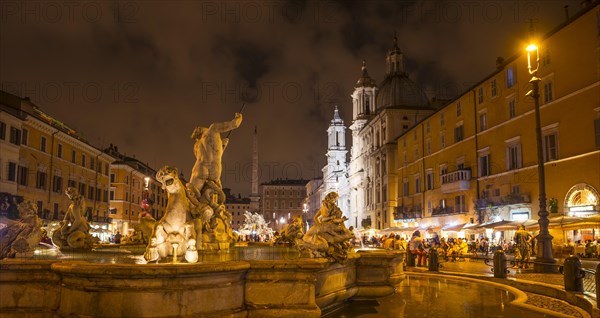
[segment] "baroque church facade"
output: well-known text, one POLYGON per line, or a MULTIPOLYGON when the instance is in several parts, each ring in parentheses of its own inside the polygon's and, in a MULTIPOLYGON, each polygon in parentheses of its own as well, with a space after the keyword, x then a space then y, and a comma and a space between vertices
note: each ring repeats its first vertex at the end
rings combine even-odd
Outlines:
POLYGON ((392 225, 398 196, 396 167, 397 157, 396 139, 420 121, 435 111, 426 95, 408 76, 405 66, 405 58, 398 45, 397 38, 394 34, 393 44, 386 56, 386 74, 379 86, 368 73, 365 60, 362 66, 362 73, 355 86, 352 95, 352 122, 350 126, 352 144, 348 163, 345 144, 345 128, 336 107, 333 119, 328 130, 328 163, 323 169, 324 194, 336 189, 340 196, 339 205, 348 220, 346 225, 358 228, 386 228, 392 225))

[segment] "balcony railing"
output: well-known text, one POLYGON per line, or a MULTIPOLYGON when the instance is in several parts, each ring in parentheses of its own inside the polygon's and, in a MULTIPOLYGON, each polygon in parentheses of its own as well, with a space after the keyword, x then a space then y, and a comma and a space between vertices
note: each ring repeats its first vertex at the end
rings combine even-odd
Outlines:
POLYGON ((441 176, 442 180, 441 191, 445 194, 462 191, 469 190, 470 188, 471 170, 463 169, 459 170, 445 174, 441 176))
POLYGON ((443 215, 459 213, 461 212, 456 212, 454 207, 448 206, 444 206, 446 207, 436 207, 432 209, 432 216, 436 216, 443 215))

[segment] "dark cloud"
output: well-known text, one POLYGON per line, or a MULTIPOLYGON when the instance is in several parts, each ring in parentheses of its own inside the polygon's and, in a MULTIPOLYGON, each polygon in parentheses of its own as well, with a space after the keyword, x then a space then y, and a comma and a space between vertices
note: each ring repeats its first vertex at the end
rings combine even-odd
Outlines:
POLYGON ((510 57, 521 49, 531 17, 540 32, 546 32, 564 20, 563 5, 569 4, 573 14, 579 6, 579 0, 521 1, 253 1, 91 1, 103 12, 100 17, 87 15, 75 6, 75 13, 70 19, 65 5, 62 19, 51 21, 43 11, 45 2, 28 2, 26 15, 7 13, 24 9, 19 1, 4 0, 0 5, 10 7, 0 19, 0 88, 31 98, 45 111, 75 128, 99 148, 116 143, 120 150, 158 168, 166 164, 175 165, 187 176, 194 161, 190 132, 197 126, 231 119, 243 102, 247 102, 242 126, 234 132, 224 158, 225 170, 222 182, 236 192, 250 193, 250 180, 244 168, 251 163, 253 126, 258 126, 262 181, 280 177, 316 177, 325 163, 326 130, 336 104, 347 126, 351 123, 352 111, 350 95, 359 76, 362 60, 366 58, 370 75, 380 84, 385 75, 385 56, 392 43, 392 35, 397 31, 399 44, 407 58, 409 75, 431 96, 451 97, 494 71, 496 56, 510 57), (449 93, 447 87, 457 87, 449 93))

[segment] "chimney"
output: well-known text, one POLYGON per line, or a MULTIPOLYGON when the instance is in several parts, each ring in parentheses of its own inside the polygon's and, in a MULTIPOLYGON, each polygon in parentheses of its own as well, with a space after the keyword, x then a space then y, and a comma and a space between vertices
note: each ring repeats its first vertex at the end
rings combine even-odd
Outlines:
POLYGON ((504 65, 504 58, 502 57, 497 57, 496 62, 496 66, 497 70, 501 70, 504 65))

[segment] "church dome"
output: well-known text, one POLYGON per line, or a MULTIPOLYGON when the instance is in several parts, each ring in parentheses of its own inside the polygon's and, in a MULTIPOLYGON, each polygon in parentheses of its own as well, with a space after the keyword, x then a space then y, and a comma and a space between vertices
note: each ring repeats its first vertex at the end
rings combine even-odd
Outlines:
POLYGON ((380 109, 391 107, 407 107, 411 108, 416 107, 429 107, 429 100, 425 94, 413 81, 409 79, 406 73, 398 73, 394 74, 388 74, 379 87, 379 91, 377 92, 376 101, 377 108, 380 109))
POLYGON ((376 96, 376 105, 377 109, 393 107, 410 108, 429 107, 429 100, 425 94, 413 81, 409 79, 405 69, 404 55, 398 46, 396 33, 394 35, 393 44, 386 57, 387 67, 386 75, 383 81, 379 86, 379 90, 376 96))

